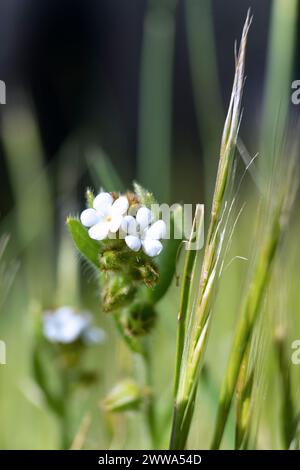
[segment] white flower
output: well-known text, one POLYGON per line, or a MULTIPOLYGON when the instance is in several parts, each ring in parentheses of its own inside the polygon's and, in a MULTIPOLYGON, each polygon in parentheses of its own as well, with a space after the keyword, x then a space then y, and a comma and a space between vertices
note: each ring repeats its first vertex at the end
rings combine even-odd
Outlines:
POLYGON ((80 339, 81 339, 88 344, 98 342, 103 342, 106 334, 100 329, 92 326, 92 316, 87 312, 76 313, 72 307, 64 306, 52 311, 46 311, 43 316, 43 331, 44 335, 50 342, 68 344, 80 339))
POLYGON ((163 220, 159 220, 152 224, 154 217, 152 211, 145 207, 141 207, 138 211, 135 218, 132 216, 125 216, 122 221, 121 228, 126 234, 125 241, 128 247, 134 251, 139 251, 141 247, 148 256, 153 257, 159 255, 162 250, 163 246, 159 240, 165 237, 166 233, 166 225, 163 220))
POLYGON ((126 196, 122 196, 114 201, 110 193, 103 192, 95 197, 92 208, 87 209, 82 212, 80 218, 82 224, 87 227, 90 227, 88 232, 91 239, 102 240, 108 236, 109 232, 116 233, 120 227, 123 217, 127 210, 129 205, 128 200, 126 196))

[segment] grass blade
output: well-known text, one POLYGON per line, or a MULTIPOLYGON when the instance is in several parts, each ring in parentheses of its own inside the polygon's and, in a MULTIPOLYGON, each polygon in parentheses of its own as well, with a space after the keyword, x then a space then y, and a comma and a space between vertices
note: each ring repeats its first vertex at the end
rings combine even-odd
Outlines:
POLYGON ((205 348, 207 342, 211 317, 211 312, 213 295, 217 286, 218 275, 220 268, 220 261, 226 230, 223 220, 226 209, 226 196, 232 174, 233 161, 237 140, 241 116, 241 104, 244 81, 244 67, 246 46, 248 33, 251 21, 249 12, 244 27, 239 51, 236 57, 236 69, 232 93, 227 116, 225 123, 221 145, 219 164, 214 194, 210 218, 210 223, 204 251, 204 255, 199 286, 195 303, 191 304, 191 308, 188 314, 188 327, 185 335, 181 370, 175 402, 170 447, 172 449, 181 449, 185 447, 192 418, 198 380, 205 348))

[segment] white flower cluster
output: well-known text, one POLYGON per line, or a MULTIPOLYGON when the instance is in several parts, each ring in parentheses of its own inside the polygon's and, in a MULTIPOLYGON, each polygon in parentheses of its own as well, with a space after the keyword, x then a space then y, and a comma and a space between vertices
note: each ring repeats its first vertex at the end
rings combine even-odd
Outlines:
POLYGON ((77 313, 72 307, 67 306, 63 306, 53 311, 46 311, 43 315, 43 331, 44 335, 50 342, 57 343, 68 344, 80 339, 87 344, 102 343, 105 338, 105 334, 103 330, 92 325, 92 317, 90 313, 85 311, 77 313))
POLYGON ((160 240, 164 238, 166 234, 166 223, 162 220, 154 221, 154 215, 152 211, 146 207, 142 206, 138 210, 135 217, 127 214, 129 203, 126 196, 121 196, 114 201, 112 195, 106 192, 102 192, 94 198, 93 208, 86 209, 81 214, 81 222, 84 226, 89 228, 88 233, 91 238, 97 240, 105 240, 109 235, 109 233, 115 233, 119 230, 124 233, 125 238, 125 242, 130 249, 137 252, 142 248, 145 253, 151 257, 159 255, 162 250, 163 246, 160 240))

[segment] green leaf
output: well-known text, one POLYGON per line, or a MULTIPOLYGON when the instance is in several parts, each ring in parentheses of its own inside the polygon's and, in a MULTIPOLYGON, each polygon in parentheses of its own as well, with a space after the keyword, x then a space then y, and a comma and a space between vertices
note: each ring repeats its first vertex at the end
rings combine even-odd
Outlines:
POLYGON ((72 238, 76 247, 85 259, 95 268, 99 269, 99 251, 101 246, 100 243, 90 238, 86 230, 81 223, 77 218, 68 217, 67 221, 67 225, 70 232, 72 238))

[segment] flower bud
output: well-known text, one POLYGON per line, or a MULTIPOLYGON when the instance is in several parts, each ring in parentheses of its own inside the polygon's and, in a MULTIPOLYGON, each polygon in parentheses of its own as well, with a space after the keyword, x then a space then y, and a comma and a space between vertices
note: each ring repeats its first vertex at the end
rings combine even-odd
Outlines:
POLYGON ((109 275, 103 284, 102 291, 102 300, 103 310, 106 312, 111 312, 125 306, 131 301, 132 301, 136 293, 136 287, 132 283, 126 276, 113 274, 114 275, 109 275))
POLYGON ((111 249, 103 252, 100 256, 99 261, 100 269, 104 271, 122 271, 125 263, 127 264, 130 260, 130 253, 126 251, 119 251, 111 249))
POLYGON ((86 192, 86 198, 87 206, 88 208, 92 208, 93 206, 94 198, 94 194, 92 190, 88 188, 86 192))
POLYGON ((158 270, 156 266, 153 262, 149 261, 148 260, 145 264, 138 266, 133 269, 132 274, 133 278, 137 281, 142 281, 146 286, 150 288, 154 287, 158 280, 159 276, 158 270))
POLYGON ((120 382, 111 390, 107 396, 101 403, 102 407, 105 411, 112 412, 120 412, 138 410, 143 401, 147 395, 147 390, 141 386, 131 379, 125 379, 120 382))
POLYGON ((127 311, 125 316, 123 319, 124 323, 124 327, 130 335, 135 336, 142 336, 147 334, 151 331, 155 324, 156 318, 156 313, 153 306, 149 302, 138 301, 133 304, 127 311))

